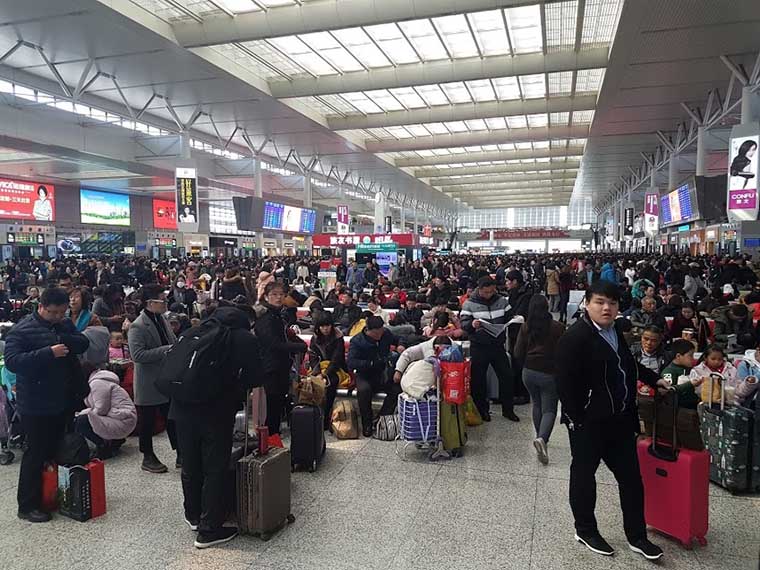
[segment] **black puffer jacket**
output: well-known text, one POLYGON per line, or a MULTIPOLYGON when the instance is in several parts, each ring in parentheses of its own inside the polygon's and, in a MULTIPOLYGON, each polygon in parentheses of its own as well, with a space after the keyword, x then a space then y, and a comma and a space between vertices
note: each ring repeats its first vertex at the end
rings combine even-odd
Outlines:
POLYGON ((389 359, 391 346, 398 345, 399 341, 398 338, 385 328, 383 335, 379 341, 376 341, 365 334, 365 331, 352 337, 350 342, 347 362, 350 369, 367 376, 378 375, 384 371, 387 365, 389 359))
POLYGON ((89 348, 89 339, 77 331, 71 320, 66 319, 56 325, 44 320, 36 311, 15 324, 7 335, 4 355, 6 365, 10 371, 16 373, 17 383, 17 399, 20 413, 32 415, 52 415, 61 413, 78 403, 70 401, 74 395, 76 400, 87 395, 77 388, 83 378, 77 376, 80 371, 76 355, 82 354, 89 348), (71 350, 68 356, 60 358, 54 357, 51 347, 57 344, 64 344, 71 350))
POLYGON ((329 361, 329 365, 324 373, 329 376, 336 374, 339 368, 347 372, 344 337, 337 328, 331 338, 326 338, 315 335, 312 337, 309 349, 309 366, 311 370, 319 372, 319 365, 321 361, 329 361))
POLYGON ((261 371, 262 383, 267 390, 277 390, 287 392, 293 353, 302 353, 307 350, 307 346, 300 338, 295 341, 289 340, 286 331, 286 326, 281 309, 264 302, 255 306, 256 320, 253 330, 261 346, 262 362, 261 371))
POLYGON ((659 376, 636 362, 624 338, 620 327, 622 319, 616 320, 615 327, 619 348, 617 354, 601 335, 595 325, 585 315, 566 331, 557 344, 555 361, 556 367, 555 373, 559 396, 562 403, 562 422, 576 427, 598 420, 602 420, 618 415, 624 414, 630 417, 633 431, 638 432, 639 426, 636 403, 636 391, 638 379, 654 388, 659 376), (621 373, 621 368, 624 373, 624 381, 621 373))

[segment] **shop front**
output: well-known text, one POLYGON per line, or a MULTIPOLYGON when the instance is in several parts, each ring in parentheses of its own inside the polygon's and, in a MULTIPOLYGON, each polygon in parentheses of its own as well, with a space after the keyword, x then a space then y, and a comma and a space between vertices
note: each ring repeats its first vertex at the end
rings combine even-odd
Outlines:
POLYGON ((257 254, 259 249, 256 241, 255 236, 244 236, 240 238, 240 253, 239 251, 241 257, 255 257, 257 254))
POLYGON ((41 259, 48 258, 55 258, 57 254, 55 242, 55 228, 51 226, 32 225, 0 224, 0 231, 5 238, 3 248, 2 259, 6 260, 13 257, 24 259, 37 258, 41 259))
POLYGON ((178 237, 175 232, 155 231, 147 231, 148 244, 150 251, 151 257, 155 259, 164 259, 172 257, 184 257, 186 250, 184 246, 178 243, 178 237))
MULTIPOLYGON (((230 258, 235 257, 238 247, 238 238, 230 236, 209 236, 209 250, 211 255, 215 257, 221 257, 230 258)), ((236 254, 240 254, 238 250, 236 254)))
POLYGON ((689 244, 688 246, 690 255, 695 256, 704 254, 706 249, 705 238, 705 229, 698 229, 696 230, 691 230, 688 235, 688 240, 689 244))
POLYGON ((295 255, 295 242, 292 240, 283 240, 282 245, 283 243, 283 251, 285 256, 291 256, 295 255))
POLYGON ((714 255, 718 253, 720 249, 720 225, 715 225, 705 228, 705 253, 709 255, 714 255))
POLYGON ((278 242, 276 239, 264 239, 262 242, 262 255, 265 257, 270 257, 279 255, 279 251, 278 242))
POLYGON ((392 233, 390 234, 360 234, 350 235, 318 234, 312 237, 313 254, 321 257, 330 256, 341 257, 344 263, 352 261, 359 261, 358 252, 359 245, 382 244, 395 244, 397 253, 397 263, 403 263, 407 260, 416 260, 421 258, 423 254, 423 248, 420 243, 420 235, 410 233, 392 233))
POLYGON ((182 240, 187 255, 196 257, 201 256, 206 258, 209 254, 209 238, 206 234, 186 233, 182 233, 182 240))

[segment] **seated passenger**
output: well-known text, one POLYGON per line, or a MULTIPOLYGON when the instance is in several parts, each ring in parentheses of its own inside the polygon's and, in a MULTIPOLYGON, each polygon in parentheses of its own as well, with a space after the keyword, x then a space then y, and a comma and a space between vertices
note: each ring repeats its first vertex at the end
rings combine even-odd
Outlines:
POLYGON ((659 330, 665 330, 666 326, 666 322, 664 317, 656 312, 656 301, 650 297, 645 297, 642 301, 642 306, 641 310, 634 310, 631 316, 631 322, 636 332, 643 332, 643 329, 653 324, 661 329, 659 330))
POLYGON ((647 368, 658 374, 664 368, 668 361, 665 355, 663 340, 663 330, 653 324, 645 327, 642 333, 640 343, 632 346, 632 353, 635 360, 647 368))
POLYGON ((350 342, 347 362, 350 370, 355 371, 358 394, 358 398, 364 437, 371 437, 373 432, 372 395, 381 391, 387 394, 380 411, 380 415, 388 415, 393 413, 396 407, 398 395, 401 391, 400 384, 391 380, 388 373, 390 364, 394 364, 391 350, 391 346, 398 345, 398 340, 394 335, 384 328, 382 318, 375 316, 369 316, 364 331, 352 337, 350 342))
POLYGON ((679 376, 690 376, 691 371, 694 363, 694 357, 695 347, 690 341, 678 338, 673 341, 671 348, 671 352, 675 354, 670 364, 662 370, 663 377, 669 374, 671 379, 672 385, 677 390, 679 407, 691 409, 696 409, 700 399, 695 389, 703 383, 703 378, 690 378, 688 383, 679 384, 679 376))
POLYGON ((409 293, 407 296, 405 308, 402 308, 399 312, 407 322, 415 327, 415 331, 419 334, 422 330, 421 321, 423 317, 423 310, 417 306, 417 295, 414 293, 409 293))
POLYGON ((319 312, 314 321, 314 333, 308 350, 309 367, 313 375, 323 376, 327 383, 326 395, 324 407, 324 430, 330 430, 331 424, 331 413, 340 380, 339 371, 346 372, 346 360, 343 334, 334 326, 332 317, 329 313, 319 312))
POLYGON ((736 335, 736 344, 742 350, 747 350, 754 349, 756 345, 755 329, 754 331, 752 320, 746 305, 736 304, 716 310, 713 314, 715 321, 715 329, 714 334, 716 343, 726 347, 730 342, 729 336, 736 335))
POLYGON ((696 334, 699 330, 699 323, 693 303, 687 301, 683 304, 679 313, 674 318, 670 331, 670 337, 674 339, 682 338, 683 332, 686 329, 692 329, 696 334))
POLYGON ((137 409, 128 394, 119 384, 119 378, 115 373, 107 370, 96 370, 89 377, 90 394, 84 400, 86 408, 79 413, 75 421, 75 431, 97 446, 97 457, 104 459, 112 457, 124 441, 134 430, 137 424, 137 409))
POLYGON ((333 313, 334 322, 343 334, 347 334, 355 323, 362 317, 362 311, 354 302, 351 292, 344 292, 339 297, 340 303, 335 306, 333 313))
POLYGON ((658 311, 663 317, 669 318, 674 318, 680 313, 683 302, 682 298, 678 295, 673 295, 669 296, 667 303, 658 311))
POLYGON ((694 380, 701 379, 703 383, 710 383, 710 374, 719 374, 726 386, 736 388, 737 382, 737 369, 729 362, 727 362, 725 350, 719 345, 713 344, 707 348, 700 358, 699 364, 692 369, 690 375, 690 379, 694 380))
POLYGON ((760 345, 754 350, 747 350, 743 358, 738 367, 737 376, 740 382, 736 389, 735 396, 736 403, 740 405, 747 405, 757 391, 760 383, 760 345))
POLYGON ((113 331, 110 333, 109 350, 109 360, 130 360, 130 355, 128 346, 124 337, 124 333, 120 331, 113 331))
POLYGON ((442 311, 436 314, 434 322, 423 330, 423 335, 427 337, 441 337, 460 338, 464 335, 464 331, 449 320, 449 316, 448 312, 442 311))
POLYGON ((383 309, 380 302, 378 298, 373 297, 368 300, 367 307, 367 312, 374 316, 380 317, 383 321, 386 326, 389 322, 389 313, 384 310, 383 309))

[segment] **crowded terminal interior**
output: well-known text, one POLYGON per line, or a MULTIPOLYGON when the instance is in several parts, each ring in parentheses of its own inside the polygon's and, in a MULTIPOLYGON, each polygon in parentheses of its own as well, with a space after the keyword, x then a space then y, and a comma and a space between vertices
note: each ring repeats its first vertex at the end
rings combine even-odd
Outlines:
POLYGON ((4 568, 92 570, 455 570, 760 569, 760 1, 748 0, 8 0, 0 3, 0 544, 4 568))

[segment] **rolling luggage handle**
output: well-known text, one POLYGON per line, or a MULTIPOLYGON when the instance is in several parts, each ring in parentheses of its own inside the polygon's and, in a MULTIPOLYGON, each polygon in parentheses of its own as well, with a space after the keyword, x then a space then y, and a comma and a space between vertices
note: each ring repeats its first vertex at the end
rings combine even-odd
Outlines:
MULTIPOLYGON (((247 392, 245 405, 244 408, 244 424, 245 428, 244 449, 243 455, 244 457, 248 455, 249 431, 250 433, 249 424, 252 404, 253 392, 253 388, 247 392)), ((258 438, 258 451, 259 455, 266 455, 268 452, 268 426, 264 425, 260 426, 256 425, 256 429, 258 438)), ((260 413, 258 417, 262 417, 260 413)))
POLYGON ((714 382, 717 377, 720 381, 721 392, 720 403, 720 412, 724 411, 725 407, 725 382, 722 376, 717 374, 711 373, 709 377, 710 379, 710 386, 708 400, 708 405, 710 409, 712 409, 713 403, 713 396, 714 382))
MULTIPOLYGON (((678 398, 677 390, 671 386, 667 391, 673 393, 673 423, 672 446, 669 450, 658 448, 657 443, 657 427, 658 391, 655 392, 654 402, 652 434, 652 442, 648 450, 650 454, 657 458, 665 461, 674 462, 678 460, 677 438, 678 398)), ((661 396, 660 401, 664 400, 666 396, 661 396)))

